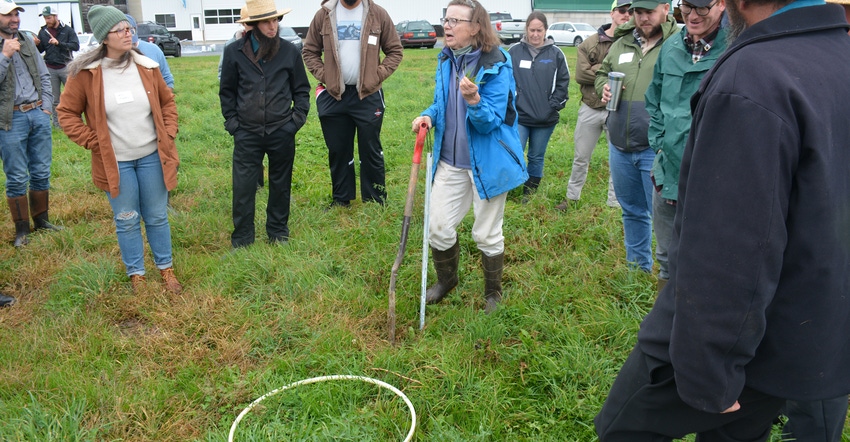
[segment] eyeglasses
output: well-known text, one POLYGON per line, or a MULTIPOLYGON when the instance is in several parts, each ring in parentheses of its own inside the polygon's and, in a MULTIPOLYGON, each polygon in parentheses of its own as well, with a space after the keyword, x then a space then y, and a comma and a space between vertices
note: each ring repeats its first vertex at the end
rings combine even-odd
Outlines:
POLYGON ((694 7, 682 2, 679 7, 680 11, 683 15, 687 15, 694 11, 699 16, 704 16, 708 15, 712 7, 718 3, 716 2, 712 3, 705 7, 694 7))
POLYGON ((459 24, 457 23, 464 22, 472 22, 472 20, 465 19, 451 18, 441 18, 440 20, 441 24, 445 27, 449 27, 453 28, 459 24))
POLYGON ((134 33, 134 29, 130 27, 126 27, 116 30, 112 31, 108 31, 108 34, 115 34, 116 36, 127 35, 131 35, 134 33))
POLYGON ((622 6, 614 9, 614 11, 616 11, 621 14, 631 15, 632 13, 629 6, 622 6))

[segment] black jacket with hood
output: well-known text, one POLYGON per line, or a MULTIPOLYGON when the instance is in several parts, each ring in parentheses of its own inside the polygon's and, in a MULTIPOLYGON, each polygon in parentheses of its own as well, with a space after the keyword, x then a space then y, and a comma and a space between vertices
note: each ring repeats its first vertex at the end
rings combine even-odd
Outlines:
POLYGON ((525 37, 513 46, 508 50, 512 60, 513 71, 517 89, 516 105, 519 118, 519 124, 529 127, 548 127, 557 124, 559 120, 559 111, 564 108, 568 99, 569 71, 564 54, 559 47, 549 40, 542 46, 536 57, 532 55, 525 37))

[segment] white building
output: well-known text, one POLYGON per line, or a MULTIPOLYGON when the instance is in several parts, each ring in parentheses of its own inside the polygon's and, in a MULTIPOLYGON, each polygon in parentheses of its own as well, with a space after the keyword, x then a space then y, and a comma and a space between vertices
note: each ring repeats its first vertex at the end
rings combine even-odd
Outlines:
POLYGON ((61 22, 73 28, 78 33, 83 32, 83 22, 81 17, 79 0, 67 1, 58 0, 51 2, 41 2, 26 0, 18 0, 14 2, 25 10, 19 14, 21 20, 20 29, 32 31, 36 33, 45 24, 43 18, 39 16, 42 10, 46 6, 51 6, 52 9, 58 12, 58 17, 61 22))
MULTIPOLYGON (((239 18, 240 9, 244 4, 243 0, 126 0, 127 11, 138 21, 153 21, 164 25, 173 33, 183 39, 199 42, 211 42, 226 41, 241 27, 236 22, 239 18)), ((437 26, 448 0, 376 0, 376 3, 385 8, 396 23, 405 20, 425 20, 437 26)), ((275 0, 278 10, 290 8, 294 11, 284 16, 282 23, 293 28, 307 28, 315 13, 321 5, 321 0, 312 0, 297 2, 290 0, 275 0)), ((492 12, 508 12, 518 18, 524 18, 532 11, 532 0, 482 0, 482 4, 492 12)))

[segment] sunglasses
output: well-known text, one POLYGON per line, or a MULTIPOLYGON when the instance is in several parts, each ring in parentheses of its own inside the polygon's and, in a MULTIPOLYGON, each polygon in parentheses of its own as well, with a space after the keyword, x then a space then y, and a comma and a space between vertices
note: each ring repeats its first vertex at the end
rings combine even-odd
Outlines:
POLYGON ((614 11, 616 11, 621 14, 624 14, 631 15, 632 12, 631 11, 629 6, 622 6, 614 9, 614 11))

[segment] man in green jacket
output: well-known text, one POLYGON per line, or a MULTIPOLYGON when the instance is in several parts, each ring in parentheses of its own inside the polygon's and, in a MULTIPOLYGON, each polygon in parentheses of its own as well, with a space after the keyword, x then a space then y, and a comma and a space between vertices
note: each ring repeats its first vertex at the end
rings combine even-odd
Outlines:
POLYGON ((644 95, 652 79, 654 65, 660 52, 663 42, 677 31, 674 20, 668 14, 670 5, 660 0, 639 0, 632 3, 633 19, 616 30, 615 37, 620 37, 611 47, 596 75, 595 88, 605 104, 612 98, 608 85, 608 72, 621 72, 625 74, 620 101, 616 111, 610 111, 608 118, 609 148, 609 167, 618 201, 623 209, 624 239, 628 264, 651 274, 653 262, 651 246, 652 238, 652 199, 653 187, 650 175, 655 153, 650 147, 647 135, 649 118, 644 102, 644 95))
POLYGON ((673 224, 678 196, 679 174, 682 157, 692 121, 690 107, 691 96, 696 92, 703 77, 726 49, 726 30, 720 27, 722 17, 725 10, 725 0, 683 0, 679 6, 686 25, 677 35, 666 40, 655 63, 654 76, 645 96, 645 102, 650 118, 648 133, 649 143, 656 155, 652 170, 652 176, 655 187, 652 204, 653 227, 656 239, 656 259, 659 265, 658 288, 662 288, 669 278, 667 252, 673 233, 673 224))

